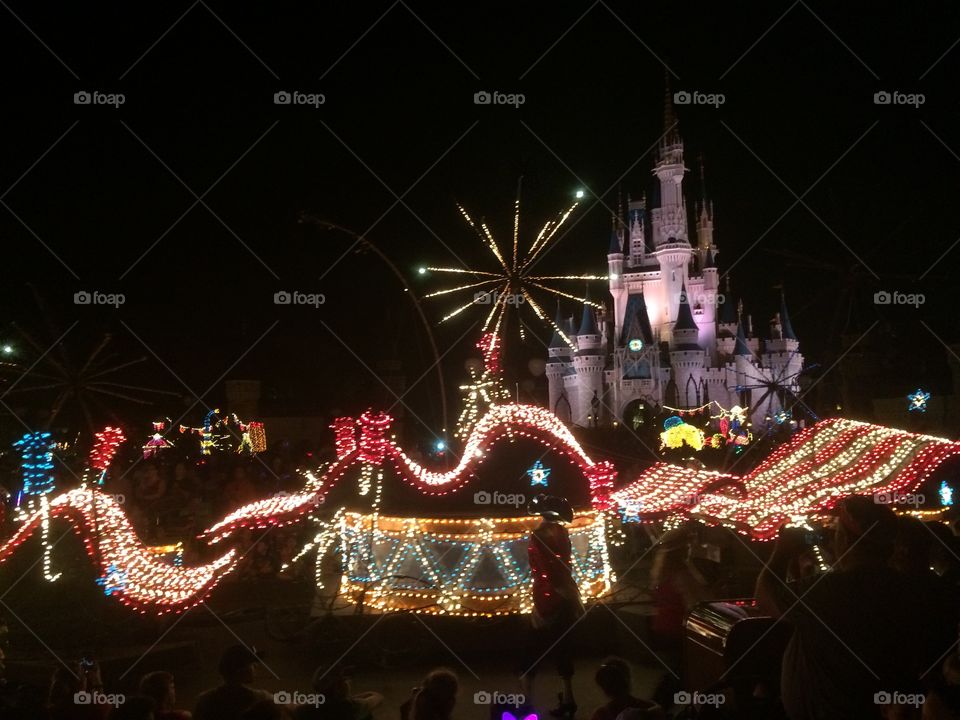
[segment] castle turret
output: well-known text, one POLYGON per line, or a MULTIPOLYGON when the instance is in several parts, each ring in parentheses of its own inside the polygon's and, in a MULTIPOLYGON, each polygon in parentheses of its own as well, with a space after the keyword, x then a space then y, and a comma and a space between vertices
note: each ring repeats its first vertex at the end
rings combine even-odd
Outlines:
MULTIPOLYGON (((753 354, 748 344, 742 320, 737 326, 734 354, 735 374, 735 383, 738 388, 751 383, 753 372, 752 358, 753 354)), ((751 390, 742 390, 737 394, 740 406, 749 406, 751 401, 751 390)))
POLYGON ((585 427, 601 424, 601 418, 603 391, 603 372, 606 362, 603 348, 594 310, 589 304, 584 303, 580 327, 576 339, 578 348, 573 358, 573 367, 576 373, 577 399, 570 398, 573 411, 573 423, 585 427))
MULTIPOLYGON (((565 338, 555 328, 548 350, 548 361, 546 365, 546 373, 548 381, 549 408, 553 413, 558 413, 561 398, 564 391, 563 379, 570 362, 572 350, 565 338)), ((559 302, 558 301, 555 326, 566 334, 566 327, 567 323, 562 314, 559 302)))
POLYGON ((651 220, 654 238, 654 250, 653 254, 660 266, 663 280, 661 284, 661 296, 655 304, 663 315, 653 321, 675 322, 677 316, 681 289, 688 281, 688 270, 693 252, 688 236, 687 225, 687 211, 682 188, 684 173, 683 146, 673 112, 673 104, 667 81, 664 111, 664 137, 659 147, 658 160, 653 171, 659 181, 660 206, 651 211, 651 220))
POLYGON ((646 242, 644 225, 645 223, 646 205, 645 197, 641 200, 628 202, 628 214, 627 227, 629 235, 629 253, 628 266, 633 267, 643 265, 646 258, 646 242))
POLYGON ((679 401, 682 407, 694 407, 700 405, 704 387, 702 380, 705 357, 704 349, 699 344, 699 329, 694 319, 686 293, 686 288, 682 285, 677 320, 673 329, 670 354, 679 401))
POLYGON ((619 336, 621 332, 628 292, 624 282, 623 272, 624 256, 622 244, 623 240, 622 229, 615 226, 611 233, 610 243, 607 257, 608 261, 609 283, 610 291, 614 304, 615 336, 619 336))

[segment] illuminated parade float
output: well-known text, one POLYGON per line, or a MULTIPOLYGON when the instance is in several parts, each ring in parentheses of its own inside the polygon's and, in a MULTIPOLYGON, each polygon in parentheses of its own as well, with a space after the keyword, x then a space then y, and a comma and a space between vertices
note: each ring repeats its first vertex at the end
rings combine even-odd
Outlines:
MULTIPOLYGON (((381 611, 404 610, 466 616, 530 612, 526 542, 538 519, 527 515, 524 503, 498 504, 494 493, 481 487, 482 467, 498 456, 538 447, 537 461, 520 473, 528 493, 561 491, 554 479, 565 472, 571 481, 561 490, 570 497, 576 514, 569 527, 574 547, 576 580, 585 599, 603 596, 615 581, 608 559, 608 539, 623 521, 671 525, 689 519, 724 526, 759 541, 774 537, 778 526, 825 513, 841 496, 866 493, 893 503, 930 485, 935 469, 960 451, 959 442, 841 419, 828 419, 801 431, 744 476, 689 469, 661 461, 621 483, 612 463, 591 459, 565 425, 546 409, 522 404, 492 405, 472 428, 456 466, 440 472, 421 465, 390 438, 390 416, 371 412, 334 422, 337 458, 319 473, 308 472, 300 493, 264 499, 236 509, 200 535, 214 559, 188 568, 174 550, 147 546, 138 537, 121 506, 98 486, 120 434, 104 433, 93 453, 89 483, 58 495, 50 491, 47 438, 41 435, 24 442, 24 467, 34 474, 18 508, 21 521, 17 531, 0 546, 0 561, 5 560, 32 535, 40 531, 46 578, 55 581, 47 538, 50 521, 62 518, 72 522, 95 565, 106 595, 145 613, 180 612, 202 601, 238 565, 238 531, 313 522, 319 530, 299 555, 316 552, 318 584, 321 580, 321 559, 332 550, 343 559, 340 593, 381 611), (399 489, 409 492, 405 501, 418 512, 384 511, 382 500, 399 489), (335 497, 351 498, 340 506, 335 497)), ((948 506, 955 488, 933 493, 927 506, 948 506)))

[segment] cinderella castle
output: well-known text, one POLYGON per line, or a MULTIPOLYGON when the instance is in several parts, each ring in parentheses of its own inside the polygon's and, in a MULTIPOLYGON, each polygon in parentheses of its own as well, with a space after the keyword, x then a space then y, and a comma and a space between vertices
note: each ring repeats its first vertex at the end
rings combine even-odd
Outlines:
POLYGON ((749 315, 730 296, 729 281, 721 293, 712 205, 702 193, 694 208, 695 233, 690 232, 690 215, 684 192, 684 148, 674 116, 673 103, 668 90, 665 102, 665 130, 653 172, 659 182, 659 206, 647 208, 645 200, 628 202, 627 211, 616 218, 607 255, 611 301, 604 302, 603 311, 584 304, 578 323, 558 310, 556 323, 567 337, 555 332, 549 346, 547 367, 550 409, 564 421, 583 427, 642 422, 661 408, 694 409, 714 400, 726 409, 736 405, 747 408, 754 424, 782 417, 789 395, 800 391, 796 380, 804 364, 782 294, 779 312, 771 319, 767 338, 761 340, 749 315))

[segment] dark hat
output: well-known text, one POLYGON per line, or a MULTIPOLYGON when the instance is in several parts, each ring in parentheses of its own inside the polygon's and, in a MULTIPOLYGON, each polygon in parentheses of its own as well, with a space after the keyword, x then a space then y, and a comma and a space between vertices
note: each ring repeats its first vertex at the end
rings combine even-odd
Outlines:
POLYGON ((256 648, 251 648, 241 645, 232 645, 225 650, 221 656, 219 663, 218 669, 221 675, 229 675, 247 666, 261 662, 263 656, 263 652, 258 652, 256 648))
POLYGON ((555 520, 562 520, 569 523, 573 521, 573 511, 568 501, 564 498, 558 496, 539 494, 528 503, 528 512, 531 514, 538 514, 542 516, 546 519, 555 520))

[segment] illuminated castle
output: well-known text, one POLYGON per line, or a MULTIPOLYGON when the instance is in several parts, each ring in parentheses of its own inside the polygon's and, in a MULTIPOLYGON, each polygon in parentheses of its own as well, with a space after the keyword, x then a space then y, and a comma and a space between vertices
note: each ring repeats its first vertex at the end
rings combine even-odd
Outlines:
POLYGON ((548 351, 549 408, 563 420, 581 426, 608 426, 616 422, 639 424, 658 406, 693 409, 713 400, 728 408, 734 405, 749 407, 754 424, 779 414, 789 394, 798 392, 797 377, 804 361, 783 300, 770 325, 769 339, 761 340, 754 333, 752 321, 730 298, 728 281, 725 293, 720 293, 713 206, 702 193, 694 208, 695 233, 688 232, 690 215, 684 192, 684 152, 668 90, 665 106, 665 131, 653 172, 659 182, 659 207, 647 208, 645 200, 628 202, 627 211, 615 219, 607 256, 612 307, 599 311, 585 304, 578 326, 558 309, 556 322, 571 342, 555 332, 548 351))

